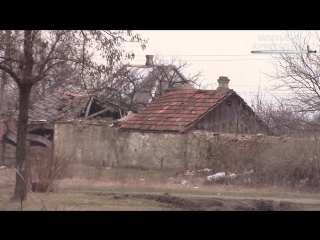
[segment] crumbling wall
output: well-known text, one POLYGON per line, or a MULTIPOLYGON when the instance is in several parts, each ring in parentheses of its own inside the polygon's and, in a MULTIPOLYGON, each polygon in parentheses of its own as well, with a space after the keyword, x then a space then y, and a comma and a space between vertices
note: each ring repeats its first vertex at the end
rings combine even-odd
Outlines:
POLYGON ((179 142, 182 135, 173 133, 169 134, 147 133, 120 131, 116 128, 110 127, 107 125, 103 125, 64 123, 56 123, 54 130, 54 150, 56 154, 62 154, 66 157, 71 158, 77 162, 99 164, 111 167, 123 167, 128 166, 152 169, 169 168, 178 168, 182 165, 179 160, 180 154, 179 142))
POLYGON ((264 138, 264 135, 251 135, 217 134, 212 132, 199 130, 190 132, 185 134, 175 133, 140 132, 119 130, 106 124, 86 124, 64 123, 55 123, 54 138, 55 152, 66 156, 77 162, 97 164, 101 164, 107 167, 136 167, 150 169, 193 169, 207 167, 212 161, 212 148, 217 141, 236 141, 239 147, 245 147, 252 142, 264 138))

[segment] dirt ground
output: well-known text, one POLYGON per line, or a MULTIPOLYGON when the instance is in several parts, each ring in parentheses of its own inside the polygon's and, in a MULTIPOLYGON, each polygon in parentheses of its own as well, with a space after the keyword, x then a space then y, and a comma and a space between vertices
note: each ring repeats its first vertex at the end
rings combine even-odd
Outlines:
MULTIPOLYGON (((307 198, 307 196, 303 195, 292 198, 281 198, 261 197, 258 195, 255 197, 246 197, 232 196, 232 194, 225 195, 221 192, 210 195, 205 195, 193 192, 177 193, 167 193, 159 188, 156 192, 132 192, 126 188, 121 192, 110 190, 111 187, 108 184, 108 191, 106 188, 102 193, 101 189, 86 188, 79 190, 74 190, 71 192, 88 194, 99 195, 113 198, 115 200, 123 200, 140 199, 153 200, 160 204, 160 208, 175 211, 311 211, 320 211, 320 197, 307 198)), ((187 179, 191 183, 198 179, 198 175, 196 176, 188 176, 188 178, 184 177, 183 179, 187 179)), ((178 180, 173 181, 177 183, 181 183, 180 177, 178 180)), ((3 174, 5 180, 8 176, 3 174)), ((131 191, 137 191, 138 187, 131 191)))
POLYGON ((292 201, 288 201, 284 199, 255 199, 238 197, 222 196, 216 197, 210 196, 190 195, 176 196, 168 193, 162 194, 137 194, 133 193, 131 194, 108 193, 108 195, 113 195, 114 199, 133 198, 138 198, 143 199, 154 200, 161 203, 165 206, 169 207, 178 211, 299 211, 303 210, 303 203, 313 203, 308 200, 300 200, 297 202, 292 201))

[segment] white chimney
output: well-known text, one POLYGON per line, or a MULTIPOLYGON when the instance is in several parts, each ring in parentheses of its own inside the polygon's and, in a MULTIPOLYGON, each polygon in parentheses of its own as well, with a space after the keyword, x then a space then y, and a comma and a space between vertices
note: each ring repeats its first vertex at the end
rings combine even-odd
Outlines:
POLYGON ((152 66, 153 64, 153 55, 146 55, 146 61, 145 65, 148 66, 152 66))
POLYGON ((217 89, 217 90, 224 89, 229 89, 229 83, 230 79, 229 81, 228 77, 220 76, 218 80, 217 80, 219 84, 218 88, 217 89))

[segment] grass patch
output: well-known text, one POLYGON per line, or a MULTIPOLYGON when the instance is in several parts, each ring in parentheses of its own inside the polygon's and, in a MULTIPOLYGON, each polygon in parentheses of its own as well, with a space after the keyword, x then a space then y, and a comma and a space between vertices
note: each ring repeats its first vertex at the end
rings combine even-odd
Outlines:
MULTIPOLYGON (((192 176, 184 176, 183 173, 178 173, 174 171, 150 171, 138 169, 108 169, 104 167, 92 167, 81 164, 74 164, 69 170, 67 175, 53 192, 29 192, 27 200, 23 202, 22 206, 17 203, 9 203, 9 200, 14 191, 15 173, 14 169, 0 170, 0 210, 5 211, 92 211, 175 211, 180 209, 169 204, 150 199, 139 198, 134 196, 126 195, 127 193, 152 194, 171 194, 177 196, 185 196, 190 195, 199 196, 230 196, 259 198, 262 197, 296 199, 306 198, 313 200, 319 199, 320 194, 313 193, 296 190, 294 191, 275 186, 263 187, 257 188, 253 186, 245 186, 228 184, 204 185, 205 176, 196 175, 192 176), (184 180, 188 183, 182 184, 184 180)), ((306 206, 308 210, 320 210, 320 206, 310 203, 306 206)))

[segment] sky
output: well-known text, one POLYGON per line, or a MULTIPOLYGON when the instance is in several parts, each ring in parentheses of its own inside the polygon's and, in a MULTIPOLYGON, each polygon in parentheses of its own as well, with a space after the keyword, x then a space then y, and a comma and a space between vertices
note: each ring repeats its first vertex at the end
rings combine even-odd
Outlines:
POLYGON ((146 61, 146 55, 158 55, 163 56, 164 60, 169 60, 174 56, 191 64, 186 70, 187 73, 194 74, 201 70, 206 83, 211 83, 214 90, 218 85, 217 80, 221 75, 230 78, 229 87, 238 93, 249 105, 258 93, 267 101, 272 100, 272 95, 278 96, 282 94, 269 89, 274 85, 275 81, 267 77, 264 73, 271 73, 275 71, 275 67, 270 63, 271 55, 265 54, 254 54, 250 51, 257 50, 294 50, 294 48, 288 40, 286 36, 286 31, 278 30, 133 30, 133 33, 140 33, 141 37, 149 39, 145 51, 137 44, 129 44, 126 48, 132 50, 136 56, 134 60, 126 63, 143 65, 146 61))

